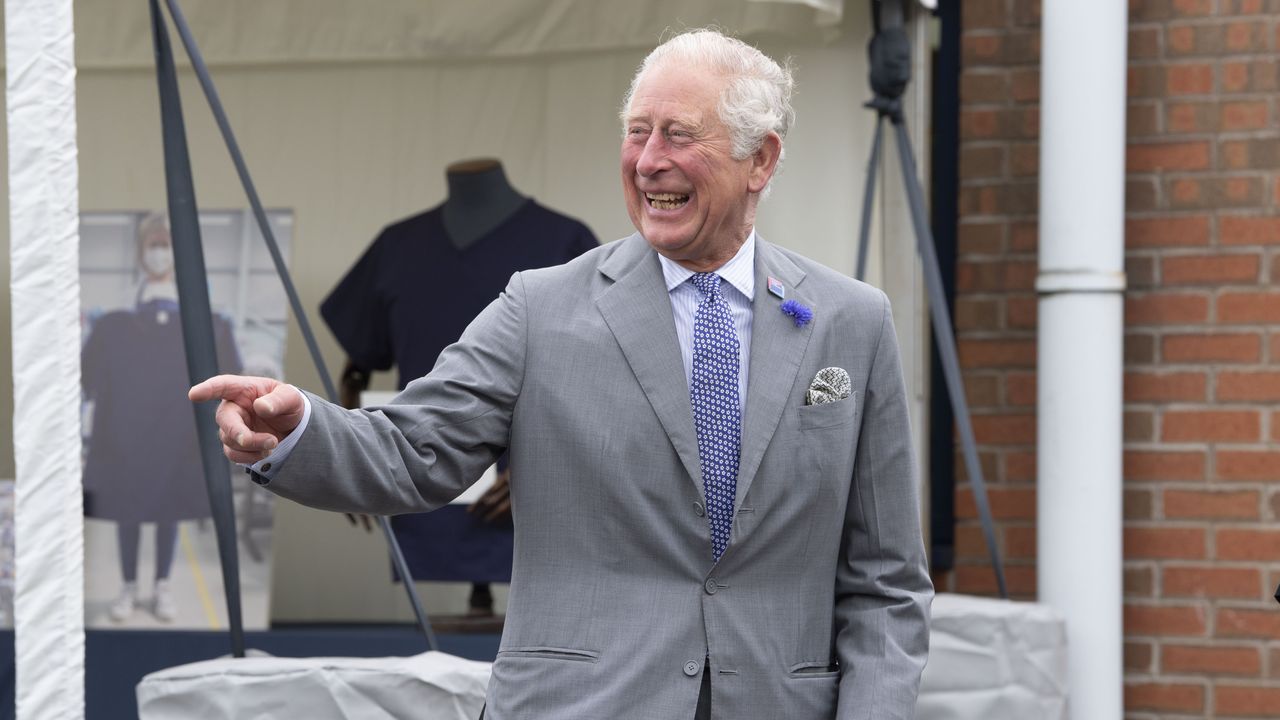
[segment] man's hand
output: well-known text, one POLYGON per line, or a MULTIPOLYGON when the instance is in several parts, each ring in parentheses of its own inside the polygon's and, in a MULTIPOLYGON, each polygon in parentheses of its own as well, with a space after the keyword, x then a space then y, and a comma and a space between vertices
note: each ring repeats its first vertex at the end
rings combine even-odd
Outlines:
POLYGON ((468 513, 479 513, 484 521, 491 523, 500 522, 508 522, 511 517, 511 506, 509 482, 510 478, 510 466, 507 469, 498 474, 492 486, 472 505, 468 509, 468 513))
POLYGON ((235 463, 252 464, 266 457, 301 421, 305 407, 301 394, 293 387, 270 378, 229 375, 218 375, 191 388, 188 394, 190 401, 199 402, 217 399, 221 400, 216 413, 216 421, 226 457, 235 463))

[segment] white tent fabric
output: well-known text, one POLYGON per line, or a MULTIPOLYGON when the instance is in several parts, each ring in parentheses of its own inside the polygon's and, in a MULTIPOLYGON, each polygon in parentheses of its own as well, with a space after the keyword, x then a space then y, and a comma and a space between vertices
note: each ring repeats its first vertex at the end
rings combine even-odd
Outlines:
POLYGON ((23 419, 15 425, 15 598, 16 718, 70 718, 84 717, 83 534, 79 423, 80 375, 78 188, 72 0, 7 0, 5 7, 10 209, 11 281, 15 416, 23 419))
POLYGON ((939 594, 933 603, 929 659, 922 680, 915 720, 1067 720, 1067 646, 1065 620, 1049 606, 951 594, 939 594))
MULTIPOLYGON (((207 62, 214 66, 314 62, 504 58, 653 46, 663 32, 713 24, 732 29, 739 36, 830 37, 843 15, 844 0, 511 0, 478 4, 471 0, 378 0, 375 12, 367 3, 337 0, 180 0, 180 4, 196 34, 207 62)), ((151 41, 145 3, 127 3, 123 0, 88 0, 75 3, 80 24, 98 29, 77 39, 77 55, 80 68, 151 66, 151 41)))
POLYGON ((272 657, 224 658, 170 668, 147 675, 136 688, 140 720, 231 720, 288 716, 310 720, 344 720, 348 718, 417 718, 421 720, 474 720, 482 710, 491 665, 436 652, 429 652, 410 657, 362 658, 278 658, 272 657))

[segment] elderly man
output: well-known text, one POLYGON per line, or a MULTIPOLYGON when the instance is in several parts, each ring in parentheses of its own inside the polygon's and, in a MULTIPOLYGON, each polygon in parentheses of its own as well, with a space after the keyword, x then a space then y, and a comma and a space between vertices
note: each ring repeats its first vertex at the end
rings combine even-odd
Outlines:
POLYGON ((755 211, 783 155, 783 140, 793 117, 791 73, 753 48, 713 31, 677 35, 653 51, 639 68, 624 104, 621 167, 625 201, 637 233, 554 268, 518 273, 428 375, 410 384, 390 406, 349 412, 273 380, 219 376, 191 389, 192 400, 223 399, 217 414, 227 455, 279 495, 321 508, 390 514, 435 509, 459 494, 507 447, 520 478, 510 487, 517 540, 507 622, 488 693, 488 720, 520 718, 759 718, 796 720, 911 718, 927 649, 930 585, 925 566, 903 381, 888 303, 882 293, 762 240, 754 231, 755 211))

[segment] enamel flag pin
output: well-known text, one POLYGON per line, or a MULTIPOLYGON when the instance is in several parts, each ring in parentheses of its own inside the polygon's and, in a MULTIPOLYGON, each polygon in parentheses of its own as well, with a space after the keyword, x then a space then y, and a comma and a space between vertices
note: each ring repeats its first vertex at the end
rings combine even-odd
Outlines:
POLYGON ((785 290, 783 284, 778 280, 770 276, 767 280, 768 291, 779 298, 785 298, 785 290))

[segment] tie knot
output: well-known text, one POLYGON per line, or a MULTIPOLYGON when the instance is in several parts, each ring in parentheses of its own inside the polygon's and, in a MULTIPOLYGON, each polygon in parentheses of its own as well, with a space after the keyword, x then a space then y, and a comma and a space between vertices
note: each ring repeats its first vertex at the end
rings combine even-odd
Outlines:
POLYGON ((719 287, 721 280, 720 276, 713 272, 706 272, 704 273, 696 273, 691 277, 691 281, 702 294, 709 297, 718 294, 719 287))

